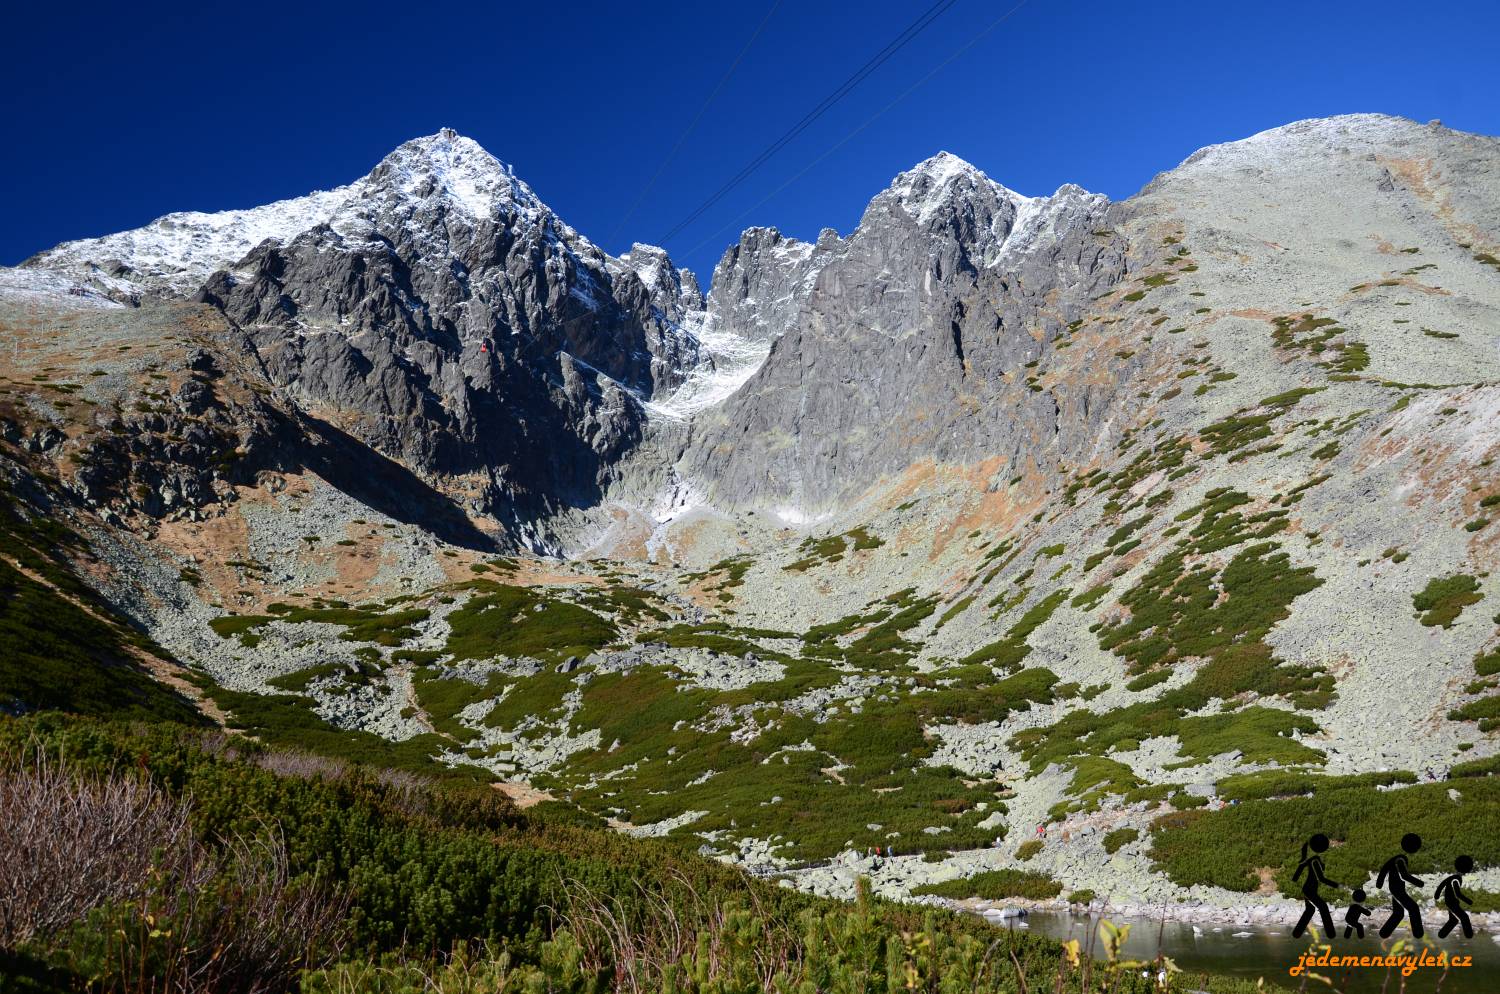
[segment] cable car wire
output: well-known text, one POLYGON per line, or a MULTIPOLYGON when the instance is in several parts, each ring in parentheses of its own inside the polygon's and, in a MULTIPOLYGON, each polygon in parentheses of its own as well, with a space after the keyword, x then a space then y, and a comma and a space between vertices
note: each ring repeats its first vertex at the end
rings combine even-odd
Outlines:
POLYGON ((935 20, 958 2, 958 0, 938 0, 931 7, 810 111, 780 138, 760 153, 695 210, 671 229, 660 241, 664 245, 696 220, 780 150, 799 136, 866 78, 903 48, 935 20))
POLYGON ((879 118, 904 100, 949 65, 961 57, 1024 6, 1029 0, 1022 0, 988 25, 926 74, 854 129, 761 199, 684 253, 684 257, 691 256, 778 195, 865 130, 879 118))
POLYGON ((781 4, 782 0, 773 0, 772 4, 753 33, 703 103, 692 120, 626 212, 617 222, 607 238, 612 245, 620 230, 636 211, 699 124, 704 115, 737 69, 781 4))

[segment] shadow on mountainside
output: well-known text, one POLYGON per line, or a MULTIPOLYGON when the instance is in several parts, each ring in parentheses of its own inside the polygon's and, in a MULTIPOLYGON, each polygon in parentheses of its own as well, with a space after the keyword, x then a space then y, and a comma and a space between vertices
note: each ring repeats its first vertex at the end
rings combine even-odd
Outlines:
POLYGON ((297 419, 309 443, 299 455, 304 466, 350 497, 396 520, 423 528, 447 543, 482 552, 497 550, 494 540, 478 529, 452 500, 439 492, 401 465, 327 422, 301 411, 297 419))

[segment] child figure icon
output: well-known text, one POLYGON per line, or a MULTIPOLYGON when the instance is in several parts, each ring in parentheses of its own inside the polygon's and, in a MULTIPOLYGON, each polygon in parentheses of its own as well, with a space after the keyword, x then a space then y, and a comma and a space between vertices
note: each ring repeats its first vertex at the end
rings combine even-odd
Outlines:
POLYGON ((1445 905, 1449 913, 1449 917, 1438 933, 1439 938, 1445 938, 1456 925, 1461 925, 1464 938, 1472 938, 1474 934, 1472 923, 1461 903, 1472 904, 1473 900, 1461 892, 1462 876, 1472 871, 1474 866, 1474 860, 1469 855, 1460 855, 1455 861, 1455 873, 1443 879, 1435 891, 1435 897, 1445 905))
POLYGON ((1352 893, 1353 900, 1346 913, 1345 920, 1345 926, 1343 934, 1346 939, 1356 934, 1360 939, 1364 937, 1364 926, 1361 919, 1372 914, 1372 909, 1363 905, 1366 898, 1366 892, 1361 888, 1355 888, 1352 893))

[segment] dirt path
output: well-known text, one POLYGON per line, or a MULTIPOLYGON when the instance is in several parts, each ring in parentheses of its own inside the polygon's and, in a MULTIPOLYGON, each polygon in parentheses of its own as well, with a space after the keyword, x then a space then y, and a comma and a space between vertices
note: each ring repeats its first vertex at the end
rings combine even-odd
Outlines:
POLYGON ((196 685, 183 677, 181 667, 143 651, 132 650, 132 654, 156 681, 169 687, 184 697, 202 713, 222 729, 231 734, 242 734, 239 730, 228 727, 228 715, 196 685))
POLYGON ((557 800, 549 793, 524 782, 516 781, 504 781, 493 784, 494 788, 504 794, 520 809, 526 809, 544 801, 550 801, 557 800))

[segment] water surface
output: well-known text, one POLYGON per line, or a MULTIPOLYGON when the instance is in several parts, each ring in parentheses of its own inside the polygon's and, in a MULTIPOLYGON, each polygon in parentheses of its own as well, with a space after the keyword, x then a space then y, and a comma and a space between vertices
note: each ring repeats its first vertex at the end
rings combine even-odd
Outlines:
MULTIPOLYGON (((1302 978, 1289 976, 1287 970, 1309 946, 1308 937, 1292 939, 1289 926, 1200 923, 1196 934, 1192 922, 1133 920, 1105 915, 1117 925, 1132 925, 1123 956, 1139 960, 1154 958, 1160 950, 1190 976, 1195 972, 1239 976, 1252 981, 1263 976, 1267 982, 1294 988, 1300 987, 1302 978)), ((1434 956, 1440 951, 1473 956, 1473 967, 1444 971, 1418 968, 1406 981, 1406 994, 1493 994, 1500 991, 1500 946, 1481 928, 1472 940, 1453 935, 1438 941, 1430 930, 1434 956)), ((1032 912, 1025 920, 1025 931, 1062 939, 1077 938, 1086 946, 1091 935, 1097 935, 1099 917, 1061 912, 1032 912)), ((1358 994, 1380 994, 1388 971, 1382 968, 1365 968, 1348 971, 1320 971, 1334 974, 1334 990, 1358 994)), ((1338 940, 1333 944, 1336 955, 1382 955, 1381 941, 1367 925, 1365 939, 1338 940)), ((1400 991, 1400 972, 1392 972, 1387 993, 1400 991)), ((1330 991, 1326 985, 1309 980, 1307 991, 1330 991)), ((1096 941, 1096 957, 1102 957, 1102 942, 1096 941)), ((998 927, 1010 927, 1013 920, 997 921, 998 927)), ((1382 916, 1377 910, 1377 927, 1382 916)))

